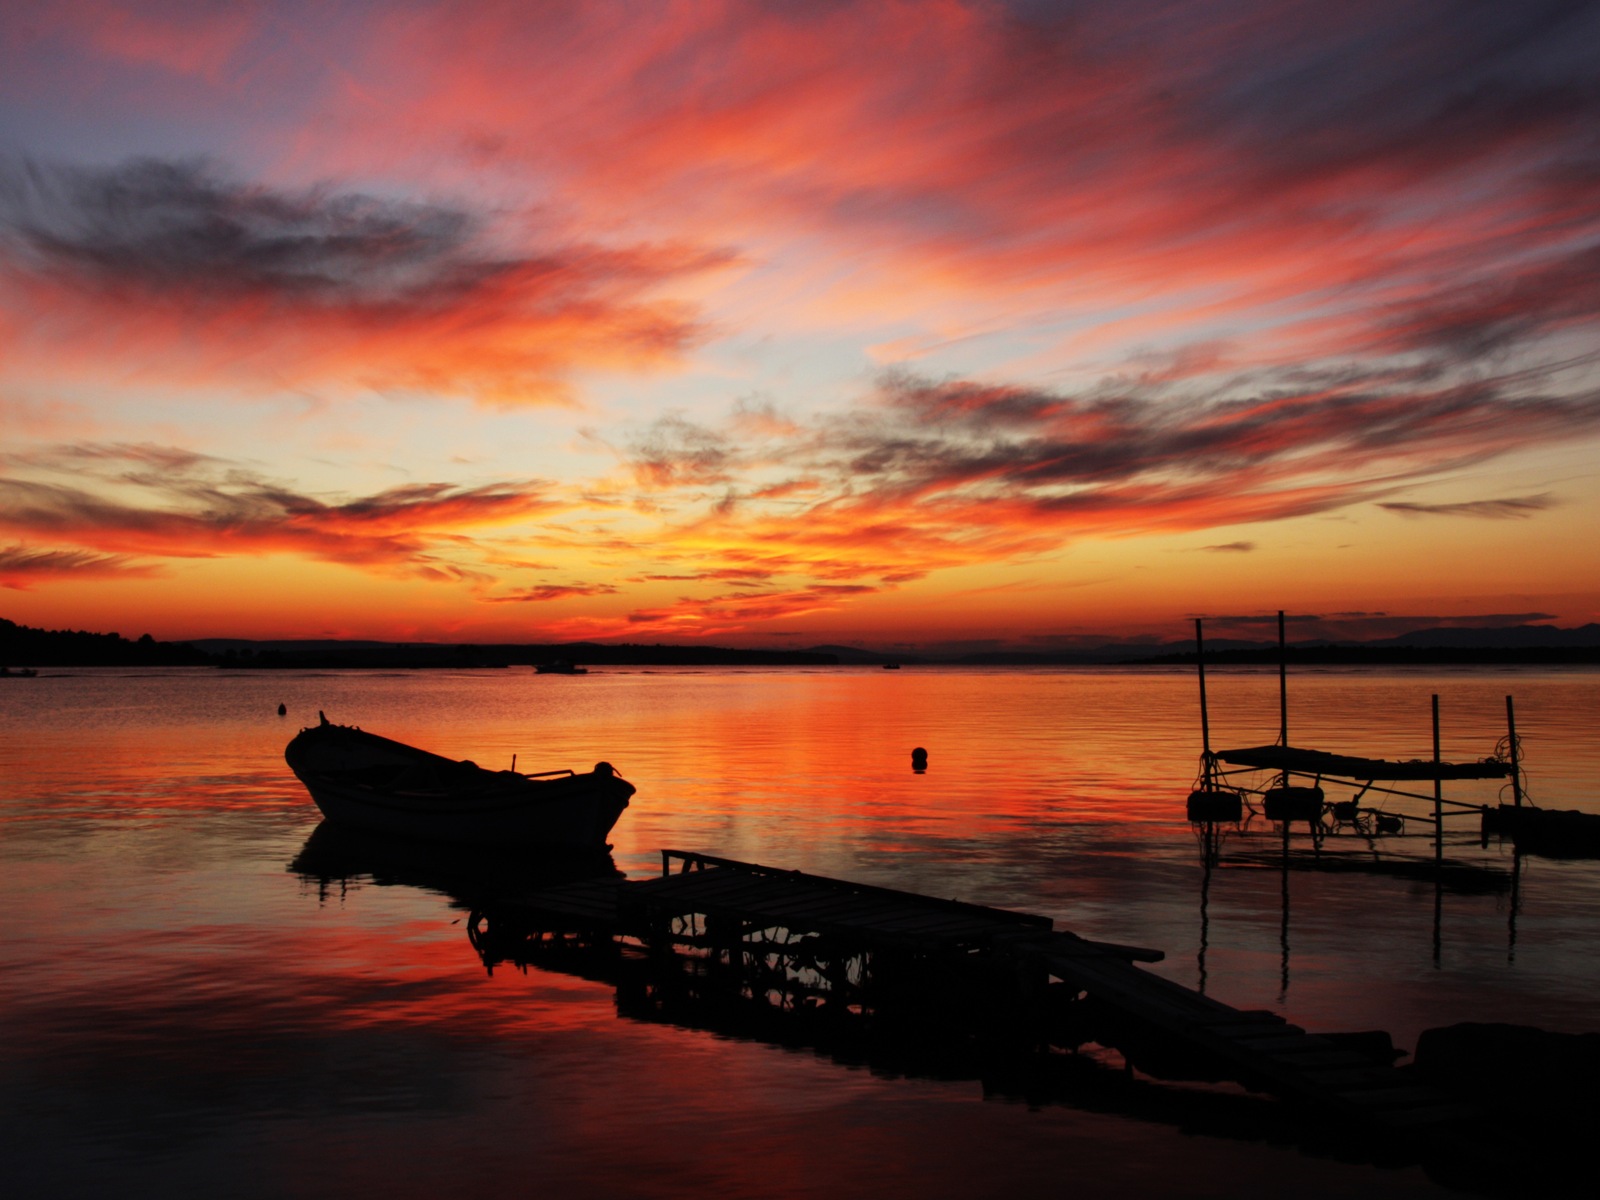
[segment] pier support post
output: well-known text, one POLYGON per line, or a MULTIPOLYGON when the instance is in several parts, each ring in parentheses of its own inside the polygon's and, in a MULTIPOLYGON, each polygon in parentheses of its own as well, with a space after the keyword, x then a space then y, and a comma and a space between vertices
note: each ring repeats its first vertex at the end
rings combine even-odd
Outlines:
MULTIPOLYGON (((1277 615, 1278 621, 1280 703, 1280 744, 1287 748, 1289 744, 1287 734, 1288 713, 1287 698, 1286 664, 1285 614, 1283 610, 1279 610, 1277 615)), ((1286 772, 1283 783, 1287 784, 1288 777, 1286 772)))
POLYGON ((1520 810, 1522 803, 1522 792, 1520 782, 1520 772, 1519 749, 1516 731, 1513 700, 1512 695, 1506 695, 1506 710, 1508 726, 1508 750, 1510 762, 1510 776, 1513 794, 1514 809, 1520 810))
POLYGON ((1432 694, 1432 717, 1433 759, 1435 767, 1434 780, 1435 859, 1437 864, 1442 863, 1442 781, 1439 771, 1441 756, 1439 705, 1438 694, 1432 694))
POLYGON ((1202 759, 1202 786, 1209 790, 1215 786, 1216 762, 1212 755, 1209 734, 1209 719, 1206 686, 1203 641, 1202 618, 1196 617, 1195 622, 1196 652, 1199 691, 1203 754, 1202 759))

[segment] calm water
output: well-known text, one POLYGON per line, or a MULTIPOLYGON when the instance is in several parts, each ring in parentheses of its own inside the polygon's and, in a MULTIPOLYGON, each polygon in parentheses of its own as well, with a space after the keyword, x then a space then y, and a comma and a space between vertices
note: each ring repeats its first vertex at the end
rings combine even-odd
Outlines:
MULTIPOLYGON (((1311 1029, 1388 1029, 1407 1048, 1423 1028, 1464 1020, 1512 1020, 1575 1032, 1592 1028, 1600 968, 1600 863, 1513 857, 1462 822, 1449 836, 1450 888, 1396 868, 1433 855, 1420 823, 1375 847, 1345 836, 1324 848, 1365 870, 1284 870, 1277 840, 1251 832, 1228 839, 1221 867, 1207 874, 1182 810, 1200 747, 1194 678, 1181 672, 906 670, 604 672, 573 679, 522 672, 268 673, 74 671, 0 683, 0 1096, 0 1189, 6 1196, 123 1195, 966 1196, 1447 1194, 1421 1172, 1315 1158, 1289 1147, 1185 1132, 1182 1122, 1131 1115, 1113 1103, 1024 1105, 971 1081, 892 1077, 813 1054, 618 1016, 611 986, 552 971, 483 970, 448 896, 357 865, 330 881, 291 869, 320 818, 280 757, 288 737, 317 713, 481 763, 534 770, 611 760, 640 790, 614 833, 616 866, 634 878, 658 872, 661 847, 699 850, 1050 915, 1063 929, 1167 951, 1157 971, 1242 1008, 1270 1008, 1311 1029), (911 747, 930 750, 927 773, 911 773, 911 747)), ((1291 741, 1324 749, 1400 758, 1431 756, 1429 694, 1440 694, 1446 758, 1482 758, 1505 732, 1504 696, 1514 694, 1534 800, 1598 812, 1600 676, 1591 672, 1463 671, 1300 673, 1291 679, 1291 741)), ((1212 675, 1213 744, 1271 743, 1277 732, 1277 679, 1271 672, 1212 675)), ((1493 802, 1494 784, 1451 785, 1461 800, 1493 802)))

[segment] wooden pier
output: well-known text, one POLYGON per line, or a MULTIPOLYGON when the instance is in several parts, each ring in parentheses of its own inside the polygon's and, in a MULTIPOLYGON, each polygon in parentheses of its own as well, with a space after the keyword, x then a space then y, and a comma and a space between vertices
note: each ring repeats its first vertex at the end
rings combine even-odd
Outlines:
POLYGON ((474 912, 468 930, 481 953, 492 944, 514 957, 517 944, 558 947, 577 941, 650 964, 653 994, 680 989, 816 1018, 962 1029, 1032 1050, 1099 1045, 1118 1051, 1129 1067, 1157 1078, 1235 1082, 1293 1103, 1327 1122, 1389 1133, 1423 1128, 1463 1117, 1466 1111, 1430 1089, 1413 1085, 1388 1062, 1338 1039, 1313 1035, 1268 1012, 1240 1011, 1140 968, 1163 957, 1159 951, 1096 941, 1054 929, 1050 918, 840 880, 699 853, 667 850, 660 878, 632 881, 609 878, 556 885, 510 898, 491 912, 474 912))

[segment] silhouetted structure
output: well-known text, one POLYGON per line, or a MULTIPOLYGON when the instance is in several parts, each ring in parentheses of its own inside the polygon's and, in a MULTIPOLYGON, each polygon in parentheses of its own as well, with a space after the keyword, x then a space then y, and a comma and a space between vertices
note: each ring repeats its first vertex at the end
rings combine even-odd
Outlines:
POLYGON ((871 1027, 883 1022, 927 1036, 1008 1043, 1019 1053, 1096 1044, 1116 1049, 1130 1065, 1158 1078, 1240 1082, 1331 1117, 1376 1131, 1421 1127, 1463 1115, 1442 1097, 1410 1085, 1387 1062, 1311 1034, 1267 1012, 1241 1012, 1133 965, 1161 958, 1161 952, 1097 942, 1052 929, 1048 918, 880 888, 691 852, 663 851, 663 876, 642 882, 584 881, 531 891, 474 914, 470 926, 476 947, 501 958, 523 958, 607 941, 652 963, 649 994, 668 1006, 687 996, 699 1007, 763 1005, 812 1020, 871 1027))
POLYGON ((1057 934, 1040 918, 693 854, 666 852, 663 864, 699 865, 651 880, 626 882, 610 861, 531 864, 512 854, 432 848, 422 843, 352 834, 323 823, 289 866, 325 893, 360 878, 433 890, 467 912, 467 935, 483 966, 557 971, 612 985, 619 1015, 813 1051, 881 1074, 981 1080, 985 1092, 1135 1116, 1206 1136, 1296 1144, 1310 1153, 1387 1165, 1421 1164, 1431 1176, 1471 1190, 1525 1194, 1564 1179, 1582 1159, 1594 1036, 1574 1038, 1498 1026, 1485 1037, 1455 1029, 1424 1033, 1416 1066, 1393 1067, 1397 1053, 1384 1032, 1312 1036, 1265 1013, 1238 1013, 1164 981, 1135 1004, 1118 995, 1113 981, 1141 975, 1124 949, 1057 934), (1163 1086, 1119 1067, 1121 1060, 1158 1079, 1217 1079, 1216 1060, 1161 1032, 1160 1021, 1194 1024, 1197 1012, 1222 1019, 1198 1024, 1201 1042, 1232 1041, 1231 1062, 1269 1063, 1277 1078, 1248 1080, 1292 1100, 1163 1086), (1098 990, 1048 983, 1042 994, 1014 970, 1042 934, 1045 945, 1065 937, 1084 977, 1101 967, 1098 990), (1123 1053, 1049 1053, 1047 1044, 1086 1045, 1086 1038, 1123 1053), (1291 1071, 1327 1090, 1319 1094, 1283 1084, 1291 1071), (764 909, 782 893, 791 928, 764 909), (851 961, 866 941, 882 939, 865 965, 851 961), (1137 1010, 1146 1005, 1165 1014, 1145 1022, 1137 1010), (1330 1108, 1327 1093, 1350 1090, 1330 1108))
POLYGON ((1484 807, 1444 798, 1443 781, 1507 779, 1512 790, 1515 810, 1523 808, 1523 787, 1512 697, 1506 696, 1508 733, 1492 754, 1476 762, 1452 763, 1441 759, 1438 695, 1432 697, 1433 757, 1399 762, 1295 747, 1289 741, 1287 670, 1284 636, 1284 612, 1278 612, 1280 730, 1275 744, 1213 751, 1210 739, 1202 620, 1195 619, 1196 663, 1199 686, 1202 741, 1200 769, 1185 806, 1188 819, 1198 826, 1245 823, 1258 812, 1286 833, 1293 823, 1304 822, 1315 840, 1325 833, 1349 830, 1369 837, 1403 834, 1406 817, 1360 804, 1370 794, 1432 801, 1432 817, 1412 814, 1409 819, 1433 825, 1435 859, 1442 862, 1444 822, 1447 816, 1481 816, 1484 807), (1327 803, 1322 783, 1332 778, 1358 788, 1348 801, 1327 803), (1386 785, 1407 781, 1433 783, 1432 797, 1386 785), (1271 773, 1267 783, 1240 782, 1240 776, 1260 772, 1271 773))

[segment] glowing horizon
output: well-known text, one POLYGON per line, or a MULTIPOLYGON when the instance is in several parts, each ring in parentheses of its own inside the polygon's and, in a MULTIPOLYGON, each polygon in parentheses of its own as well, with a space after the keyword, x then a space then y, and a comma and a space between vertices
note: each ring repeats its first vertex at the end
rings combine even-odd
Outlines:
POLYGON ((1062 16, 1019 2, 577 4, 539 13, 503 4, 20 2, 0 15, 0 616, 37 627, 102 629, 172 640, 225 636, 500 642, 708 640, 746 646, 1068 645, 1083 637, 1182 636, 1186 616, 1293 612, 1354 637, 1425 624, 1600 620, 1600 296, 1599 97, 1589 80, 1600 12, 1545 3, 1471 12, 1436 3, 1089 4, 1062 16))

